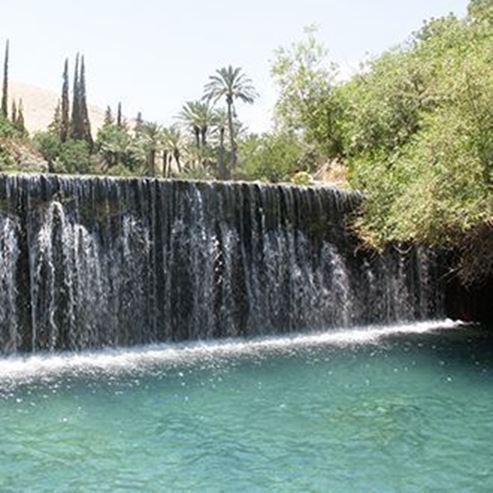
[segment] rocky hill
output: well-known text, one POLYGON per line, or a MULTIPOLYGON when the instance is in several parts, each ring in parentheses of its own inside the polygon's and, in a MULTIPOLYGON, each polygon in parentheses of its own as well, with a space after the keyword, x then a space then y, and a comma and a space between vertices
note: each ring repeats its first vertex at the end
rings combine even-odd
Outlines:
MULTIPOLYGON (((25 123, 27 128, 30 133, 45 130, 53 118, 54 112, 60 96, 57 92, 27 84, 13 81, 10 85, 10 99, 18 100, 22 98, 24 110, 25 123)), ((103 123, 104 117, 104 110, 94 106, 89 106, 89 114, 92 131, 94 135, 103 123)))

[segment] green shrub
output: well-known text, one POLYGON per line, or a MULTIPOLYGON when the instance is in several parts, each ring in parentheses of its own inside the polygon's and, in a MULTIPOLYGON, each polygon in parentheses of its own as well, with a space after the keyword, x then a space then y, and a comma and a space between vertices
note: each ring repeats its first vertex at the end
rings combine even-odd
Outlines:
POLYGON ((38 150, 46 161, 48 162, 50 167, 52 167, 60 154, 62 146, 62 142, 60 141, 59 137, 52 132, 48 131, 49 132, 39 132, 34 135, 33 139, 36 146, 38 150))
POLYGON ((14 165, 15 164, 8 150, 4 145, 0 144, 0 171, 7 171, 11 169, 14 165))
POLYGON ((294 174, 291 180, 293 184, 305 186, 312 184, 313 181, 311 176, 308 172, 301 171, 294 174))
POLYGON ((62 144, 61 144, 59 153, 53 164, 53 171, 58 173, 81 174, 86 174, 94 171, 94 163, 90 151, 89 145, 85 141, 79 140, 70 140, 62 144))
POLYGON ((304 149, 294 134, 286 133, 257 136, 251 136, 241 143, 240 148, 240 159, 241 167, 239 173, 239 177, 249 180, 262 180, 276 182, 285 181, 289 181, 294 173, 298 171, 302 165, 304 149))
POLYGON ((2 115, 0 115, 0 138, 10 138, 17 137, 21 136, 21 135, 15 126, 7 119, 2 115))

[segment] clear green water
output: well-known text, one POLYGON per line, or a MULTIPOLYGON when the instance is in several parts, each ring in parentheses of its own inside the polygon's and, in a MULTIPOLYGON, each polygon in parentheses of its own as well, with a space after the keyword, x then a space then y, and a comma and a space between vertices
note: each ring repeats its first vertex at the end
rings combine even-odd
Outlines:
POLYGON ((350 332, 325 336, 135 350, 91 355, 0 361, 0 492, 211 491, 348 492, 493 492, 493 336, 485 329, 452 327, 429 331, 432 326, 409 326, 404 332, 381 337, 384 333, 350 332))

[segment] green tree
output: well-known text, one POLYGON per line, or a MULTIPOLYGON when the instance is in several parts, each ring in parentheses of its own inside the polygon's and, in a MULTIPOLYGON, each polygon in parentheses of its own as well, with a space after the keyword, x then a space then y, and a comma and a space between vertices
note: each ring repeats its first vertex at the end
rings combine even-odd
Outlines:
POLYGON ((190 130, 194 138, 194 141, 197 148, 200 147, 200 126, 197 122, 196 112, 194 110, 194 106, 198 103, 194 102, 187 102, 182 108, 179 113, 177 117, 180 123, 185 129, 190 130))
POLYGON ((70 123, 70 138, 74 140, 82 139, 83 135, 80 104, 80 96, 79 61, 79 54, 77 53, 75 62, 74 75, 73 89, 72 100, 72 109, 70 123))
POLYGON ((9 118, 8 117, 8 89, 9 55, 9 40, 6 41, 5 49, 3 73, 3 84, 2 93, 1 112, 5 119, 9 118))
POLYGON ((60 146, 59 153, 55 160, 53 167, 55 172, 59 173, 78 174, 86 174, 94 171, 93 163, 89 146, 87 142, 83 140, 68 140, 60 146))
POLYGON ((62 121, 61 112, 61 106, 60 101, 59 101, 56 106, 54 112, 52 120, 48 126, 48 132, 50 132, 54 134, 60 138, 61 140, 61 124, 62 126, 61 119, 62 121))
POLYGON ((166 178, 170 175, 170 170, 171 162, 174 162, 179 173, 183 172, 181 158, 183 147, 183 141, 180 130, 175 126, 171 126, 163 129, 162 135, 163 153, 163 174, 166 178))
POLYGON ((6 140, 13 139, 21 137, 15 125, 8 119, 3 116, 0 111, 0 139, 4 139, 6 140))
POLYGON ((265 134, 261 136, 251 135, 242 142, 240 146, 240 157, 242 165, 241 170, 241 176, 246 179, 260 180, 273 182, 290 181, 294 174, 303 168, 303 147, 298 138, 293 133, 278 133, 276 134, 265 134))
POLYGON ((63 80, 61 102, 61 107, 59 108, 60 114, 60 124, 59 126, 60 138, 62 142, 66 141, 68 137, 70 129, 70 112, 69 89, 69 77, 68 72, 69 68, 68 63, 68 59, 66 59, 64 65, 63 80))
POLYGON ((79 105, 80 111, 81 138, 87 142, 90 149, 92 149, 93 143, 87 103, 86 81, 85 74, 85 60, 82 54, 81 61, 80 71, 79 88, 78 95, 80 99, 79 105))
POLYGON ((492 7, 491 0, 470 0, 468 7, 468 11, 469 19, 474 23, 483 22, 491 28, 493 24, 493 11, 492 7))
POLYGON ((84 140, 92 150, 93 143, 87 103, 85 68, 85 63, 84 56, 77 54, 75 63, 73 91, 72 112, 70 122, 70 138, 73 140, 84 140))
POLYGON ((104 125, 98 132, 96 143, 96 148, 99 155, 103 161, 103 171, 107 171, 116 166, 124 167, 131 171, 135 170, 137 164, 137 160, 135 154, 135 145, 132 138, 126 129, 110 123, 104 125))
POLYGON ((24 112, 23 107, 23 103, 22 99, 20 99, 18 105, 17 112, 17 116, 15 122, 13 122, 20 135, 24 135, 27 133, 25 125, 24 112))
POLYGON ((229 178, 228 173, 226 165, 226 160, 225 137, 226 131, 228 124, 228 116, 227 112, 221 109, 215 110, 214 119, 214 127, 217 133, 218 137, 218 170, 219 178, 223 180, 229 178))
POLYGON ((163 136, 162 128, 157 123, 151 122, 146 122, 143 127, 142 133, 138 141, 139 144, 145 157, 145 172, 155 177, 157 170, 157 155, 162 150, 163 136))
POLYGON ((111 107, 108 105, 105 111, 105 113, 103 125, 105 127, 110 126, 114 124, 114 121, 112 113, 111 107))
POLYGON ((389 241, 412 241, 452 248, 461 253, 460 270, 464 280, 471 280, 493 272, 493 259, 490 252, 493 218, 493 73, 491 69, 493 55, 492 2, 477 1, 470 4, 468 17, 462 20, 449 16, 427 22, 410 43, 386 53, 369 63, 364 72, 341 88, 341 92, 350 105, 344 122, 346 148, 353 186, 366 191, 365 214, 359 222, 360 231, 370 242, 381 245, 389 241))
POLYGON ((144 124, 144 122, 143 117, 141 112, 138 112, 136 119, 135 118, 134 133, 137 135, 139 135, 142 131, 144 124))
POLYGON ((214 112, 211 106, 207 102, 195 101, 188 101, 183 107, 177 117, 183 127, 191 131, 195 140, 195 144, 197 148, 203 147, 207 147, 207 137, 210 130, 214 123, 214 112))
POLYGON ((230 66, 217 70, 215 74, 209 77, 209 83, 205 86, 204 93, 204 98, 215 103, 222 99, 226 102, 228 118, 228 122, 231 151, 231 170, 236 169, 237 159, 237 147, 234 124, 234 115, 235 117, 234 104, 237 99, 248 104, 253 104, 257 96, 251 80, 245 75, 240 67, 234 68, 230 66))
POLYGON ((122 103, 120 101, 117 106, 117 111, 116 124, 118 127, 122 127, 123 125, 122 107, 122 103))
POLYGON ((316 38, 316 29, 308 26, 305 30, 305 39, 286 48, 279 48, 275 54, 275 59, 270 70, 275 82, 278 86, 280 95, 275 107, 276 122, 283 131, 302 133, 307 142, 316 145, 322 158, 333 158, 342 157, 344 153, 343 140, 342 118, 344 111, 344 101, 337 93, 335 78, 337 71, 334 64, 329 64, 327 60, 327 50, 316 38))
POLYGON ((11 114, 11 121, 14 122, 17 120, 17 108, 16 101, 14 100, 12 101, 11 114))
POLYGON ((55 163, 60 153, 63 143, 61 142, 58 130, 51 129, 44 132, 39 132, 34 135, 33 141, 39 151, 48 164, 48 168, 49 172, 55 172, 55 163))
POLYGON ((179 128, 174 125, 170 127, 164 128, 162 136, 163 138, 163 158, 163 173, 166 177, 170 176, 171 163, 174 162, 179 173, 182 173, 183 169, 181 159, 183 148, 183 139, 179 128))

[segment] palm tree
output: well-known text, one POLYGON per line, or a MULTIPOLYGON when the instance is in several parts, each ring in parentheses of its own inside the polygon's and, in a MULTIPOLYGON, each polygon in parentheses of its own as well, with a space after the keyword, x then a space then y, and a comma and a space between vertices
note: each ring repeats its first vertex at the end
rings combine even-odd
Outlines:
POLYGON ((218 142, 219 148, 218 163, 219 179, 227 179, 228 175, 227 170, 225 164, 225 144, 224 146, 226 128, 228 124, 228 116, 227 112, 223 109, 219 109, 215 111, 214 120, 214 127, 218 134, 218 142))
POLYGON ((142 132, 140 136, 140 143, 141 143, 146 156, 146 164, 148 170, 153 177, 156 173, 156 154, 161 149, 163 141, 163 133, 161 127, 157 123, 151 122, 145 122, 142 128, 142 132))
POLYGON ((213 122, 213 118, 214 114, 212 109, 208 102, 194 101, 188 101, 183 107, 177 117, 183 126, 192 130, 197 148, 203 147, 207 147, 207 134, 213 122))
POLYGON ((97 148, 104 161, 103 166, 103 170, 106 171, 113 166, 121 164, 126 165, 132 150, 132 139, 126 130, 110 124, 102 127, 98 132, 96 143, 97 148))
POLYGON ((182 142, 182 138, 180 130, 175 126, 171 126, 163 129, 162 133, 163 153, 163 176, 168 177, 169 172, 168 166, 170 159, 173 159, 180 174, 182 171, 181 160, 181 154, 183 145, 182 142))
POLYGON ((251 104, 256 100, 257 94, 250 79, 243 73, 240 67, 234 68, 230 66, 217 70, 215 74, 209 77, 209 82, 204 89, 204 98, 215 103, 221 99, 225 99, 227 107, 229 134, 231 149, 231 168, 235 169, 237 161, 237 147, 235 139, 234 124, 234 103, 236 99, 246 103, 251 104))

